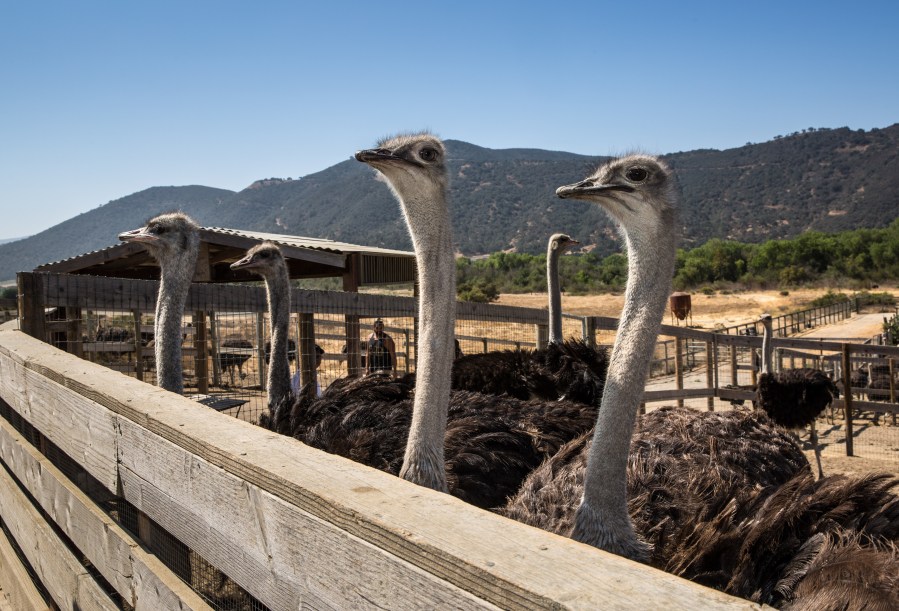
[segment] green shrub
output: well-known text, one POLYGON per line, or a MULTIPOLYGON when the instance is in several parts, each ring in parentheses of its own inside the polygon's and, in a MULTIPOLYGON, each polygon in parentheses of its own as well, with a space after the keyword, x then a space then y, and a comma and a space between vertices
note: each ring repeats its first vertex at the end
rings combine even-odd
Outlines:
POLYGON ((892 307, 896 305, 896 298, 891 293, 883 292, 871 293, 867 291, 861 291, 855 295, 861 305, 876 305, 892 307))
POLYGON ((813 307, 823 307, 839 303, 842 303, 849 300, 849 296, 843 293, 836 293, 829 289, 825 294, 811 301, 810 305, 813 307))
POLYGON ((494 283, 481 279, 470 282, 466 282, 460 285, 457 289, 457 295, 460 300, 465 301, 484 303, 489 303, 497 300, 499 296, 499 291, 494 283))

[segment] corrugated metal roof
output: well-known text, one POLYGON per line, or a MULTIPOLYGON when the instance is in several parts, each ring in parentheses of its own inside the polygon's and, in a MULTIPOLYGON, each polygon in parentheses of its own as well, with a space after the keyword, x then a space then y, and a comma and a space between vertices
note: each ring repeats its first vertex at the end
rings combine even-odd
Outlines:
MULTIPOLYGON (((256 278, 248 272, 231 270, 230 263, 242 257, 249 248, 265 240, 273 241, 280 246, 287 262, 290 278, 308 278, 346 276, 354 286, 409 282, 415 279, 415 258, 413 252, 352 244, 319 238, 214 227, 205 227, 200 229, 201 253, 194 278, 194 282, 226 282, 243 281, 256 278), (347 265, 350 258, 357 259, 357 264, 350 269, 347 265)), ((156 279, 159 273, 158 265, 141 243, 121 242, 109 247, 36 267, 34 271, 43 272, 93 275, 114 277, 156 279)))
POLYGON ((263 241, 268 240, 283 245, 295 247, 322 250, 338 253, 356 253, 375 254, 395 256, 409 256, 414 257, 414 252, 359 245, 318 238, 261 232, 216 227, 202 228, 208 232, 232 235, 263 241))

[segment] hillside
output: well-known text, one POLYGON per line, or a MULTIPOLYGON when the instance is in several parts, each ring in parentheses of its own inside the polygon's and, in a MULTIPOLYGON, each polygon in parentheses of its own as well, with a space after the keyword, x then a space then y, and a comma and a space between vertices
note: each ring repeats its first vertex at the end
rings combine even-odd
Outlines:
POLYGON ((83 213, 28 238, 0 245, 0 280, 7 280, 15 277, 15 272, 34 269, 38 264, 59 260, 115 244, 120 232, 138 227, 151 217, 161 212, 179 209, 187 210, 198 217, 215 218, 212 209, 222 200, 233 196, 233 191, 200 186, 154 187, 114 201, 88 212, 83 213))
MULTIPOLYGON (((899 124, 882 129, 852 131, 847 128, 808 130, 765 142, 722 151, 702 150, 663 155, 676 171, 683 204, 684 246, 696 246, 713 237, 755 242, 773 238, 792 237, 808 229, 835 231, 866 227, 883 227, 899 215, 899 124)), ((164 210, 182 208, 202 224, 321 237, 363 244, 406 249, 411 248, 396 202, 371 169, 351 159, 297 180, 262 179, 238 193, 207 187, 154 187, 106 204, 29 238, 0 246, 0 280, 14 277, 14 272, 112 244, 118 232, 141 225, 150 216, 164 210)), ((540 149, 489 149, 456 140, 447 140, 457 250, 469 256, 509 249, 532 253, 543 252, 547 235, 556 231, 569 232, 597 254, 605 255, 617 249, 617 234, 600 211, 585 203, 556 199, 555 187, 581 179, 603 159, 540 149)))

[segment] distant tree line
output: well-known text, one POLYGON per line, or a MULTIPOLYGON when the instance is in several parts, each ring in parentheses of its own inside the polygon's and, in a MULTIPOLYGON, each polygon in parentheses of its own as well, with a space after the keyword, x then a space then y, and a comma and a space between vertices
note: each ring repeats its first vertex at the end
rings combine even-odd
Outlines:
MULTIPOLYGON (((864 288, 888 280, 899 280, 899 218, 885 228, 852 230, 839 233, 806 232, 796 238, 767 241, 759 244, 713 239, 696 248, 678 250, 674 286, 679 290, 717 290, 738 286, 758 288, 786 288, 819 283, 864 288)), ((460 298, 476 301, 492 301, 500 293, 542 292, 546 290, 545 256, 500 252, 478 260, 457 259, 457 285, 460 298)), ((627 259, 620 253, 601 258, 592 254, 562 256, 560 263, 560 281, 567 294, 589 294, 622 290, 626 281, 627 259)))

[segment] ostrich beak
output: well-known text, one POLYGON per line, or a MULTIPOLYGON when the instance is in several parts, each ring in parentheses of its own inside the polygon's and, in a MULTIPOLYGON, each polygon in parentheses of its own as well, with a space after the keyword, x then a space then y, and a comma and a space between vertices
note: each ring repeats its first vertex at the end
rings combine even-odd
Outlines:
POLYGON ((376 149, 368 149, 357 151, 355 154, 355 159, 362 162, 369 163, 400 161, 406 161, 400 157, 395 155, 391 150, 382 148, 376 149))
POLYGON ((119 233, 118 238, 119 240, 127 242, 152 243, 158 241, 157 236, 148 232, 146 226, 141 228, 119 233))
POLYGON ((252 255, 246 255, 246 256, 230 265, 230 269, 235 270, 246 269, 244 268, 252 267, 254 263, 254 259, 252 255))
POLYGON ((597 184, 594 180, 588 179, 577 183, 558 187, 555 194, 562 199, 580 199, 600 195, 604 193, 614 191, 633 192, 634 188, 628 185, 608 184, 597 184))

